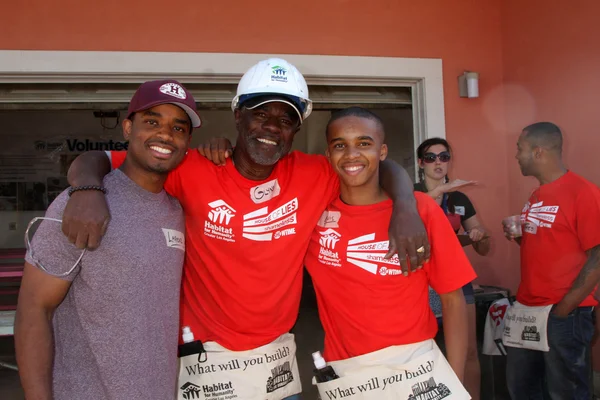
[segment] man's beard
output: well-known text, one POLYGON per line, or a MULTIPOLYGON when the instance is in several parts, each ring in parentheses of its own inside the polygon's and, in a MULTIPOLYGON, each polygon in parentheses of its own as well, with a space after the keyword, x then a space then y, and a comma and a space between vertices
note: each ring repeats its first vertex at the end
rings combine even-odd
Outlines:
POLYGON ((269 166, 273 165, 289 152, 292 143, 286 146, 282 141, 268 154, 261 148, 263 145, 255 139, 258 135, 251 135, 245 139, 248 154, 254 163, 265 166, 269 166))
POLYGON ((168 167, 170 166, 162 165, 148 165, 147 168, 148 171, 153 173, 162 174, 166 174, 172 170, 173 168, 168 167))

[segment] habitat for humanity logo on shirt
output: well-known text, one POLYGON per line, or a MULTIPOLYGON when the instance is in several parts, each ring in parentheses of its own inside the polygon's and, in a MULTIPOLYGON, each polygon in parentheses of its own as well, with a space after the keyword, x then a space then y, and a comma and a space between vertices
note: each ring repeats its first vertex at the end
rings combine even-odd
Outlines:
POLYGON ((235 236, 231 227, 229 227, 232 220, 236 215, 236 211, 222 199, 218 199, 208 204, 210 208, 204 226, 204 234, 211 238, 218 239, 230 242, 235 242, 235 236))
POLYGON ((336 250, 336 245, 341 239, 341 235, 336 231, 332 229, 328 229, 323 231, 319 231, 320 238, 319 239, 319 244, 321 245, 318 258, 321 263, 327 265, 337 267, 341 267, 341 263, 339 254, 336 250))

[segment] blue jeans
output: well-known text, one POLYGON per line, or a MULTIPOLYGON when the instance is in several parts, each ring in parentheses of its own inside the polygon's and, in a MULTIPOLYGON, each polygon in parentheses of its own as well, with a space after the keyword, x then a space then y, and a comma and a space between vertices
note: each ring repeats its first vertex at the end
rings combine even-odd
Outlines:
POLYGON ((282 400, 301 400, 301 396, 300 394, 296 394, 294 395, 293 395, 282 400))
POLYGON ((548 343, 550 348, 549 352, 543 352, 517 348, 507 347, 507 383, 510 395, 512 400, 590 400, 592 392, 590 382, 591 367, 590 362, 590 355, 591 339, 594 331, 593 312, 593 307, 578 307, 566 317, 558 317, 550 313, 548 321, 548 343))

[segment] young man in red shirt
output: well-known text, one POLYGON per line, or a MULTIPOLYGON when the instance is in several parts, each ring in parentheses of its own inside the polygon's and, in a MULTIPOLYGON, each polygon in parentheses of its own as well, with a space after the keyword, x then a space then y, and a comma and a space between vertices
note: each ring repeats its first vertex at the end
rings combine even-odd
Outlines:
POLYGON ((526 127, 519 137, 516 156, 523 175, 536 177, 540 185, 531 195, 521 214, 522 236, 518 236, 505 224, 505 235, 521 245, 521 280, 515 305, 510 308, 505 319, 504 343, 507 347, 507 379, 512 400, 541 398, 545 392, 553 399, 589 399, 591 395, 589 350, 594 328, 592 317, 593 307, 598 303, 591 295, 600 278, 600 191, 597 186, 565 168, 562 161, 562 133, 556 125, 548 122, 539 122, 526 127), (513 316, 528 323, 515 326, 513 316))
POLYGON ((461 288, 476 276, 447 218, 433 199, 423 193, 415 193, 420 216, 423 220, 432 249, 430 261, 420 270, 408 276, 403 276, 397 258, 385 259, 388 241, 387 226, 392 210, 392 202, 379 185, 379 164, 387 155, 383 124, 380 118, 365 108, 352 107, 333 114, 327 128, 327 157, 340 179, 340 195, 327 207, 312 235, 305 264, 313 280, 317 296, 319 313, 325 332, 324 356, 341 378, 319 386, 322 399, 339 392, 349 399, 358 392, 369 393, 370 398, 378 399, 390 391, 396 390, 394 398, 406 398, 411 394, 415 397, 424 390, 441 390, 441 385, 446 385, 457 398, 469 398, 456 377, 463 379, 467 346, 467 311, 461 288), (450 370, 433 340, 437 331, 437 321, 429 306, 428 293, 430 284, 442 296, 444 327, 450 370), (417 368, 411 369, 410 364, 420 357, 435 357, 434 369, 411 380, 417 368), (391 383, 389 374, 374 372, 373 367, 401 371, 405 381, 391 383), (378 376, 379 387, 374 383, 370 389, 361 390, 356 387, 378 376), (424 389, 422 382, 429 382, 424 389))
MULTIPOLYGON (((287 334, 297 320, 302 284, 302 265, 311 233, 325 207, 337 195, 339 188, 338 178, 324 157, 290 151, 293 139, 303 121, 310 114, 312 106, 304 78, 294 66, 281 59, 268 59, 255 64, 240 80, 237 95, 232 102, 238 134, 237 145, 232 157, 223 168, 191 150, 180 166, 168 176, 164 189, 181 201, 186 219, 186 251, 181 294, 181 327, 189 327, 195 339, 202 341, 207 352, 207 362, 187 364, 181 368, 180 397, 229 392, 241 399, 280 399, 300 392, 293 335, 287 334)), ((401 260, 406 265, 406 251, 415 256, 411 266, 419 266, 429 253, 426 235, 415 207, 410 178, 399 166, 389 175, 387 187, 399 201, 392 217, 392 230, 411 233, 401 236, 411 241, 396 241, 401 260)), ((88 241, 78 228, 92 221, 103 221, 108 215, 101 193, 74 194, 66 210, 64 229, 73 242, 84 244, 88 241), (72 222, 74 213, 83 223, 72 222)), ((101 152, 85 154, 74 162, 69 172, 70 183, 74 185, 94 184, 111 168, 106 155, 101 152)), ((112 152, 112 165, 117 167, 125 152, 112 152)))

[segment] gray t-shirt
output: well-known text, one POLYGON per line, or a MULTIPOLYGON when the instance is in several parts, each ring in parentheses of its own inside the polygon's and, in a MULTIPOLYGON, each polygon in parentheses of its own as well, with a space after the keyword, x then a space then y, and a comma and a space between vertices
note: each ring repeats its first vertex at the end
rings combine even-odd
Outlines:
MULTIPOLYGON (((184 255, 184 218, 180 203, 164 192, 157 194, 142 189, 118 169, 105 176, 106 197, 112 217, 106 234, 98 250, 86 252, 78 267, 68 276, 63 278, 73 282, 63 302, 57 309, 53 319, 55 347, 53 374, 53 390, 55 400, 95 399, 156 400, 174 399, 176 393, 180 282, 184 255)), ((44 219, 38 228, 32 241, 32 254, 27 255, 26 260, 33 265, 42 266, 53 273, 66 273, 79 258, 81 251, 73 246, 62 233, 60 223, 44 219)), ((48 207, 46 217, 61 219, 68 197, 65 191, 48 207)))

